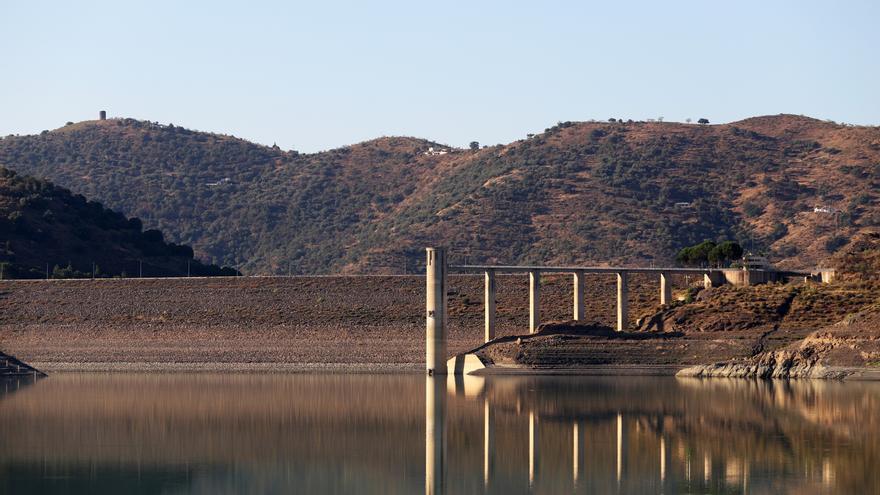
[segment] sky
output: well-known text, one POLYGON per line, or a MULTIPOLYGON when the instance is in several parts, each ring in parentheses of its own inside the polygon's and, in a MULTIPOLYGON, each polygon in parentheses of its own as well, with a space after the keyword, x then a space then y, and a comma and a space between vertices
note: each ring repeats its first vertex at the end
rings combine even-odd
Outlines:
POLYGON ((617 118, 678 120, 706 118, 715 124, 759 115, 791 113, 862 125, 880 125, 880 1, 552 1, 308 1, 83 1, 0 0, 0 135, 37 133, 75 121, 95 119, 101 109, 111 117, 130 117, 242 137, 260 143, 309 153, 388 135, 416 136, 456 146, 507 143, 563 121, 617 118))

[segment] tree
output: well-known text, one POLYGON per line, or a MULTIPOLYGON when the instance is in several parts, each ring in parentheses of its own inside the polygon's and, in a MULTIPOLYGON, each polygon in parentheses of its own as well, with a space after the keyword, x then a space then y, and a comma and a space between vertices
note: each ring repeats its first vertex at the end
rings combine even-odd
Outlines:
POLYGON ((727 240, 717 244, 710 240, 706 240, 696 245, 687 247, 680 250, 676 257, 676 261, 682 264, 690 266, 704 266, 710 264, 720 265, 741 258, 744 249, 736 242, 727 240))
POLYGON ((683 264, 691 266, 699 266, 707 264, 709 261, 709 253, 716 247, 715 243, 709 240, 706 240, 696 245, 684 248, 680 250, 676 257, 676 261, 683 264))
POLYGON ((713 248, 708 254, 708 261, 717 264, 725 264, 731 261, 742 258, 743 252, 743 248, 738 243, 731 241, 724 241, 713 248))
POLYGON ((709 120, 705 118, 701 118, 698 120, 698 124, 704 124, 702 125, 709 124, 709 120))
POLYGON ((162 232, 156 229, 151 229, 143 232, 142 238, 145 242, 154 243, 164 243, 164 236, 162 232))
POLYGON ((131 217, 133 218, 128 219, 128 228, 135 231, 140 232, 142 229, 142 222, 139 218, 135 217, 131 217))
POLYGON ((479 150, 480 146, 479 142, 477 141, 473 141, 469 143, 470 150, 475 151, 479 150))
POLYGON ((741 259, 744 253, 744 249, 739 243, 732 241, 726 241, 723 245, 722 252, 727 260, 731 261, 741 259))

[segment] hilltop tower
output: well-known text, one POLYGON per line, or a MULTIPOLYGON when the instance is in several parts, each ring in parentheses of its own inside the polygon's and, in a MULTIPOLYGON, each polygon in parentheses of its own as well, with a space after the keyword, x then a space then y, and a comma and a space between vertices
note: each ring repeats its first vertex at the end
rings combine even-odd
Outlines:
POLYGON ((105 110, 101 110, 99 113, 99 120, 106 120, 106 112, 105 110))

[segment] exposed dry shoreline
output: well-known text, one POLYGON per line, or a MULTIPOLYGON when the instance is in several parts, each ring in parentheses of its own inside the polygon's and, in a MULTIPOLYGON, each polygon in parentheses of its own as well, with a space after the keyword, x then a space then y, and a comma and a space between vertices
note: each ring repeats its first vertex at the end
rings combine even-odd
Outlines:
MULTIPOLYGON (((0 281, 0 349, 44 371, 118 371, 319 372, 380 373, 422 372, 424 365, 424 278, 419 276, 334 277, 0 281)), ((498 282, 498 340, 479 351, 480 356, 496 365, 495 372, 561 374, 648 374, 661 375, 803 377, 876 379, 880 373, 880 342, 875 319, 854 320, 800 354, 794 348, 810 340, 806 337, 833 324, 864 304, 860 296, 824 288, 769 286, 740 289, 728 287, 707 291, 690 304, 667 308, 657 307, 657 281, 643 275, 631 281, 632 332, 611 332, 614 314, 614 278, 598 276, 587 281, 586 325, 570 322, 571 286, 568 276, 552 276, 542 279, 542 320, 562 322, 545 325, 537 335, 526 335, 528 293, 525 276, 500 276, 498 282)), ((449 354, 460 353, 482 345, 482 276, 452 276, 449 284, 449 354)), ((678 279, 675 286, 683 288, 686 281, 678 279)))
MULTIPOLYGON (((0 349, 46 371, 104 371, 115 370, 158 371, 277 371, 420 372, 424 367, 424 278, 419 276, 352 276, 344 277, 287 277, 25 281, 0 281, 0 349)), ((482 278, 477 276, 453 276, 450 280, 449 311, 449 354, 463 352, 482 343, 482 278)), ((498 335, 524 333, 527 320, 527 279, 522 276, 498 277, 498 335)), ((548 277, 544 279, 543 314, 546 319, 565 319, 570 311, 570 280, 566 277, 548 277)), ((596 277, 589 286, 588 316, 612 323, 614 278, 596 277)), ((648 309, 656 300, 656 280, 633 284, 632 304, 634 314, 648 309)))
POLYGON ((617 332, 605 325, 571 321, 544 324, 535 335, 501 338, 477 349, 474 353, 491 369, 582 370, 610 365, 671 371, 680 377, 764 378, 880 379, 880 311, 876 302, 880 292, 876 286, 852 284, 822 285, 769 285, 743 288, 723 287, 701 291, 694 302, 658 308, 655 313, 643 319, 633 331, 617 332))

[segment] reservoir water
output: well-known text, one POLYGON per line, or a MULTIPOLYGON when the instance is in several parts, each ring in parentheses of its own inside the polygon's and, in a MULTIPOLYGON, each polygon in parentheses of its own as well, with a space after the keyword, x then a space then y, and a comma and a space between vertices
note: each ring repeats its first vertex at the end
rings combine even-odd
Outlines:
POLYGON ((830 493, 851 494, 880 493, 880 383, 813 381, 782 382, 631 377, 499 377, 438 380, 417 375, 200 374, 57 374, 45 380, 0 382, 0 493, 166 494, 297 493, 415 494, 624 493, 830 493))

